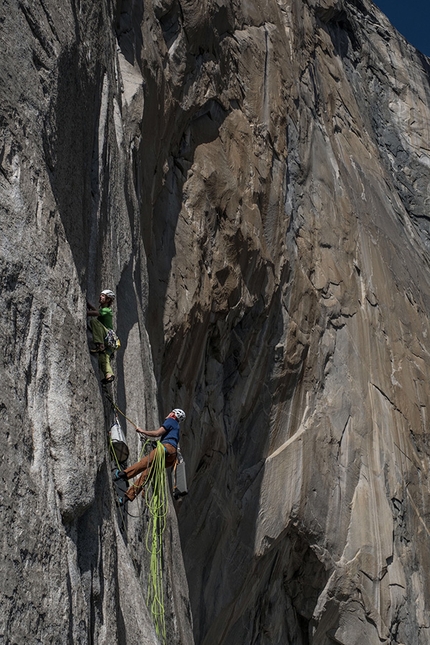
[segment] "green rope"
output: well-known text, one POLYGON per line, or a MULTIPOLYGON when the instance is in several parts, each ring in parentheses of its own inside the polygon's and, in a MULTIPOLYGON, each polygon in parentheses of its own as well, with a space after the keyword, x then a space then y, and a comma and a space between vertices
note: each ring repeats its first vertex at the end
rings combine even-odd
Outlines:
POLYGON ((163 584, 162 557, 163 535, 166 525, 168 502, 165 469, 165 450, 163 444, 158 442, 148 478, 148 485, 145 490, 145 501, 149 511, 149 520, 146 538, 146 547, 150 555, 150 568, 147 603, 152 615, 156 632, 164 644, 166 640, 165 614, 163 584))
POLYGON ((140 436, 142 443, 141 449, 139 455, 138 460, 139 462, 142 458, 146 449, 151 442, 151 439, 147 438, 143 439, 143 437, 141 434, 140 436))

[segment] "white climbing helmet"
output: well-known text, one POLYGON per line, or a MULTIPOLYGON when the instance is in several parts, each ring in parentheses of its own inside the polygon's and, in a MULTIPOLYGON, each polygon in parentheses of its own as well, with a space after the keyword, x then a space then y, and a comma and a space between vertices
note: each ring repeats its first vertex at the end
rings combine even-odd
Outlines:
POLYGON ((102 292, 100 293, 105 295, 112 300, 115 300, 115 293, 111 290, 107 289, 100 291, 102 292))
POLYGON ((176 418, 179 423, 185 421, 186 417, 186 415, 184 411, 180 409, 173 409, 172 411, 176 418))

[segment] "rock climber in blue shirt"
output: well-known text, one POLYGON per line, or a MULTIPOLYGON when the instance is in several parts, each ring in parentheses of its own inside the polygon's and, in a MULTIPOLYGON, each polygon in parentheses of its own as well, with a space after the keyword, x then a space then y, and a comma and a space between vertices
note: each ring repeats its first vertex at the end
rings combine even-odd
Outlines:
MULTIPOLYGON (((137 427, 136 431, 145 436, 157 439, 160 439, 165 451, 165 464, 166 468, 170 467, 174 465, 177 457, 177 449, 179 441, 180 429, 180 423, 184 421, 186 417, 185 412, 180 409, 174 409, 168 416, 158 430, 151 431, 147 431, 137 427)), ((122 479, 127 480, 140 474, 139 478, 128 489, 120 502, 121 504, 127 501, 133 501, 142 489, 151 471, 151 465, 156 453, 156 449, 153 449, 150 453, 134 464, 122 471, 116 470, 114 480, 122 479)))

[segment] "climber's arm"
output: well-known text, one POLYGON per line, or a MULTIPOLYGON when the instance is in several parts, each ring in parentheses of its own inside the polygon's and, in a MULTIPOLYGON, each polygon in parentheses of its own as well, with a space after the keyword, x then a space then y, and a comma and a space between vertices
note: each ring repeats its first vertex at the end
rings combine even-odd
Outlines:
POLYGON ((99 311, 94 308, 92 304, 87 301, 87 316, 99 316, 99 311))
POLYGON ((138 427, 136 427, 136 431, 141 434, 146 435, 144 436, 156 438, 161 437, 167 432, 165 428, 162 425, 158 430, 150 431, 144 430, 138 427))

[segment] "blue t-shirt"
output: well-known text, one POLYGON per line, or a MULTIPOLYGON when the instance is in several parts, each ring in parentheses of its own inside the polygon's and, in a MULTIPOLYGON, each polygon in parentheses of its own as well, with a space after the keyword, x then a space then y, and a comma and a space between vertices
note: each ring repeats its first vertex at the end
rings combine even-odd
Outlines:
POLYGON ((179 440, 179 430, 180 428, 179 423, 175 418, 169 417, 165 419, 162 425, 167 431, 165 435, 161 439, 162 443, 167 443, 177 448, 179 440))

